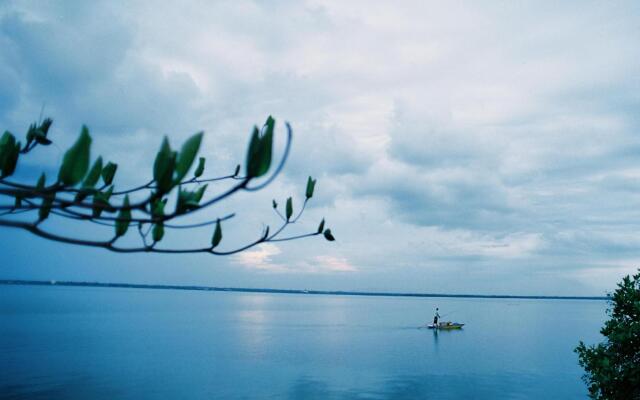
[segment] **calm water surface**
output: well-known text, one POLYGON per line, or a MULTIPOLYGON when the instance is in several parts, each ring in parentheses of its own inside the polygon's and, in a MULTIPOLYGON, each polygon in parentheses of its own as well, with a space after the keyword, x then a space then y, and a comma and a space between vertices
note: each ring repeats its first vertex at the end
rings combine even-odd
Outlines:
POLYGON ((598 331, 605 318, 605 301, 450 299, 298 295, 103 288, 0 286, 0 399, 40 398, 45 399, 209 399, 213 398, 372 399, 587 399, 573 349, 580 339, 592 344, 600 339, 598 331), (448 319, 466 323, 464 330, 438 333, 417 327, 429 320, 436 305, 448 319))

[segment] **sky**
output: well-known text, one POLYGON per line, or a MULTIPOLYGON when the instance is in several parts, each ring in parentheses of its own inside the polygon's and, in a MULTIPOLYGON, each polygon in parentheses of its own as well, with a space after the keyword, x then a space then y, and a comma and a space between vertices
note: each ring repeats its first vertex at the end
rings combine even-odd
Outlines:
MULTIPOLYGON (((39 148, 19 163, 17 178, 34 182, 43 170, 53 177, 65 151, 86 123, 93 137, 92 157, 102 156, 119 164, 116 189, 144 183, 152 176, 152 160, 165 134, 175 148, 196 131, 205 131, 201 154, 207 158, 207 177, 229 174, 244 159, 251 129, 271 115, 277 120, 275 154, 282 155, 287 120, 294 132, 291 154, 279 179, 258 193, 240 193, 201 215, 212 219, 233 211, 238 215, 224 224, 224 245, 231 248, 258 237, 265 225, 276 226, 279 220, 271 208, 271 198, 282 204, 292 195, 296 211, 302 202, 307 176, 317 177, 316 194, 290 234, 311 232, 324 217, 338 240, 329 243, 320 237, 281 243, 267 243, 234 256, 123 254, 50 242, 21 231, 0 228, 0 279, 42 279, 309 289, 501 294, 600 295, 613 290, 618 279, 640 267, 640 2, 593 2, 261 1, 136 2, 1 1, 0 6, 0 128, 21 135, 42 114, 54 118, 51 147, 39 148)), ((51 231, 97 238, 110 237, 110 228, 77 226, 52 218, 42 225, 51 231)), ((210 242, 211 226, 186 233, 168 232, 165 242, 174 248, 210 242)), ((225 182, 207 188, 210 195, 226 190, 225 182)))

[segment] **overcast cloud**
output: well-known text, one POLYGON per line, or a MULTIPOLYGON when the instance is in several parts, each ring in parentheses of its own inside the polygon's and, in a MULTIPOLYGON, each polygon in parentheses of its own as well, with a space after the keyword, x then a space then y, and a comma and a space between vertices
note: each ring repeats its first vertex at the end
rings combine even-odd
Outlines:
MULTIPOLYGON (((120 184, 145 182, 162 135, 168 134, 175 146, 198 129, 206 132, 204 148, 211 174, 225 174, 243 159, 250 129, 269 115, 291 122, 295 132, 292 155, 280 180, 259 194, 243 195, 210 215, 237 210, 240 217, 226 226, 230 241, 254 236, 274 221, 269 200, 294 194, 299 205, 307 175, 318 177, 317 193, 299 231, 312 230, 323 216, 339 241, 330 244, 319 239, 266 245, 235 257, 120 255, 50 243, 23 233, 0 231, 1 278, 97 280, 293 288, 413 291, 429 292, 600 295, 640 265, 640 10, 639 2, 381 2, 361 1, 184 2, 161 5, 157 2, 7 2, 0 6, 0 128, 22 133, 42 109, 56 120, 52 133, 58 147, 35 154, 19 168, 21 176, 35 178, 37 170, 53 168, 84 122, 93 130, 95 151, 121 164, 120 184)), ((175 240, 179 244, 210 240, 206 229, 175 240)), ((282 147, 283 131, 280 123, 278 150, 282 147)))

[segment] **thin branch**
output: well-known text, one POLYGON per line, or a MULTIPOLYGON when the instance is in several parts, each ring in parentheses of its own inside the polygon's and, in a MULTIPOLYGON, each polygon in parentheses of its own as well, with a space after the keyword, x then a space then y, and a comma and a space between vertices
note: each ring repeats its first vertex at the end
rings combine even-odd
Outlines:
POLYGON ((294 240, 309 237, 316 236, 321 234, 321 232, 313 232, 315 233, 304 234, 290 237, 277 239, 272 239, 268 241, 270 242, 281 242, 294 240))
MULTIPOLYGON (((110 251, 121 253, 132 253, 149 252, 169 254, 204 253, 210 253, 216 255, 232 255, 244 251, 264 242, 275 241, 293 240, 293 238, 286 238, 279 240, 271 239, 284 229, 288 225, 286 223, 273 235, 266 239, 263 235, 258 239, 248 244, 233 250, 225 251, 216 251, 211 246, 207 247, 187 249, 165 249, 148 246, 141 247, 127 248, 118 247, 113 245, 114 240, 104 241, 94 241, 82 239, 76 239, 58 235, 43 230, 34 224, 16 221, 0 220, 0 226, 4 226, 23 229, 43 238, 54 241, 83 246, 104 248, 110 251)), ((317 234, 301 235, 300 237, 313 236, 317 234)), ((143 230, 139 227, 140 232, 143 230)))
MULTIPOLYGON (((49 240, 77 245, 103 248, 113 252, 126 253, 148 252, 172 254, 199 253, 207 253, 217 255, 230 255, 244 251, 262 243, 287 241, 319 235, 317 232, 282 238, 277 237, 291 224, 296 223, 306 209, 307 198, 295 218, 287 219, 279 210, 274 209, 284 223, 270 235, 268 226, 258 239, 232 250, 215 250, 213 246, 196 248, 178 249, 157 248, 155 240, 148 244, 147 239, 154 226, 162 223, 164 227, 174 229, 188 229, 208 226, 233 218, 236 214, 229 214, 221 218, 188 224, 170 224, 164 223, 178 217, 183 217, 213 205, 241 190, 252 191, 260 190, 270 184, 281 172, 289 156, 292 140, 292 130, 289 124, 285 122, 287 133, 285 147, 281 158, 270 176, 254 187, 249 186, 254 177, 240 177, 236 173, 219 177, 200 179, 194 177, 174 185, 167 193, 159 191, 154 179, 142 185, 125 190, 111 192, 111 196, 119 196, 149 190, 153 191, 143 199, 132 204, 122 205, 101 204, 97 194, 103 192, 108 186, 112 190, 114 186, 104 184, 96 188, 88 188, 65 185, 58 181, 49 186, 39 187, 9 181, 0 177, 0 194, 22 200, 26 204, 14 205, 0 205, 0 216, 8 216, 48 208, 51 214, 63 218, 82 221, 86 220, 99 225, 113 228, 123 218, 121 213, 116 216, 102 215, 94 216, 96 208, 106 214, 127 211, 127 223, 137 224, 137 229, 142 241, 142 247, 120 247, 115 244, 123 236, 112 236, 110 240, 104 241, 75 238, 53 233, 41 228, 42 218, 30 223, 19 219, 0 219, 0 226, 22 229, 49 240), (209 183, 229 179, 240 181, 221 193, 197 205, 190 203, 188 211, 184 212, 178 206, 174 211, 164 215, 154 215, 158 210, 151 210, 158 200, 165 202, 169 194, 175 193, 174 189, 182 185, 209 183), (91 214, 79 212, 83 210, 91 210, 91 214), (140 217, 141 213, 150 217, 146 218, 140 217), (145 233, 144 224, 149 225, 145 233)), ((37 141, 25 146, 21 152, 26 153, 36 147, 37 141)))
POLYGON ((306 197, 301 208, 298 214, 295 218, 291 220, 291 223, 295 223, 300 217, 303 213, 306 207, 308 201, 308 197, 307 199, 306 197))
POLYGON ((169 228, 178 229, 182 229, 195 228, 213 225, 217 223, 218 221, 222 222, 230 219, 236 216, 234 212, 223 217, 208 221, 200 223, 189 224, 183 225, 168 224, 164 224, 164 227, 169 228))
POLYGON ((282 214, 277 208, 273 208, 276 213, 282 220, 286 222, 286 219, 282 214))
POLYGON ((149 188, 150 188, 154 181, 155 180, 152 180, 147 183, 134 188, 122 191, 117 192, 113 192, 112 195, 121 195, 128 194, 142 190, 149 188))

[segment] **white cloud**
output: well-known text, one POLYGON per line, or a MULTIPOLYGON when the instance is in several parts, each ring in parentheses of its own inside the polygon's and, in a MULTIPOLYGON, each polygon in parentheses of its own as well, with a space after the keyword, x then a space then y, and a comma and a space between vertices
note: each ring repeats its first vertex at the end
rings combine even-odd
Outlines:
POLYGON ((336 257, 327 255, 315 256, 312 262, 308 263, 302 263, 302 269, 308 273, 334 273, 355 272, 358 270, 355 266, 351 265, 347 259, 343 257, 336 257))
POLYGON ((246 268, 267 272, 275 273, 298 274, 318 274, 335 273, 354 272, 358 269, 349 263, 347 259, 343 257, 336 257, 327 255, 315 256, 309 261, 303 260, 293 264, 283 264, 275 262, 274 258, 282 253, 280 249, 275 245, 270 243, 262 243, 254 250, 249 250, 233 256, 234 262, 246 268))
MULTIPOLYGON (((238 218, 225 224, 225 236, 252 237, 257 225, 270 223, 269 199, 300 194, 307 175, 318 177, 317 198, 311 202, 306 219, 295 227, 307 232, 324 216, 339 240, 331 245, 315 238, 285 246, 268 244, 231 258, 233 265, 290 276, 351 272, 360 279, 349 284, 383 286, 398 269, 412 275, 399 290, 430 290, 420 278, 440 268, 462 265, 469 270, 529 269, 534 274, 546 269, 567 270, 567 279, 583 282, 577 271, 590 259, 601 262, 634 252, 640 221, 637 167, 640 163, 640 120, 637 116, 640 57, 637 10, 633 2, 569 4, 530 2, 462 3, 345 1, 268 2, 238 1, 209 2, 197 0, 175 4, 136 3, 123 8, 108 2, 75 7, 6 2, 0 9, 0 71, 12 93, 0 95, 0 122, 17 132, 25 127, 46 100, 64 144, 84 121, 90 124, 103 154, 118 154, 127 170, 139 171, 136 181, 147 181, 150 160, 162 134, 170 134, 173 144, 198 129, 207 130, 204 153, 211 158, 211 168, 224 172, 242 161, 250 127, 270 114, 294 124, 293 152, 281 180, 266 192, 237 199, 238 218)), ((472 285, 451 290, 474 291, 472 285)), ((511 283, 524 278, 510 275, 511 283)), ((531 291, 548 289, 542 284, 531 291)))
POLYGON ((279 264, 274 263, 272 259, 275 256, 279 255, 281 251, 276 245, 268 243, 257 245, 256 249, 251 249, 233 256, 234 262, 238 263, 247 268, 273 272, 280 272, 287 271, 285 267, 279 264))

